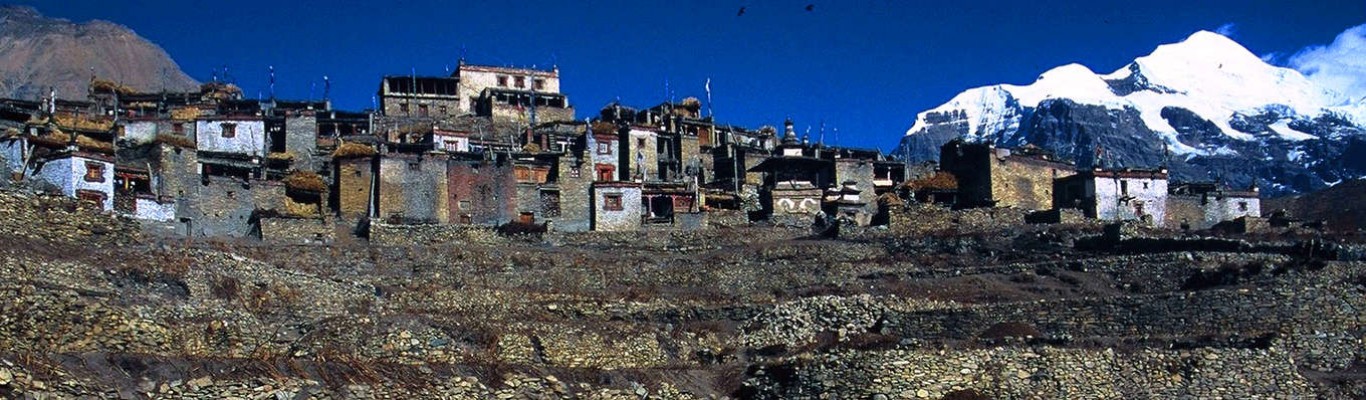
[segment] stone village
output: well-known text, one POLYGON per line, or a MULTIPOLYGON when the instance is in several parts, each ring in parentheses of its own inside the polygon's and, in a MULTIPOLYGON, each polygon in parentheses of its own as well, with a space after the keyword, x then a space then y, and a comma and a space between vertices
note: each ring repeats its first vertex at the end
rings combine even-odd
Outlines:
POLYGON ((753 129, 717 123, 696 97, 641 108, 613 102, 583 118, 560 88, 560 69, 513 68, 460 63, 450 76, 394 75, 380 78, 375 109, 358 112, 334 110, 328 101, 248 100, 236 85, 215 80, 187 93, 144 93, 92 76, 86 100, 0 99, 0 160, 9 179, 94 203, 106 211, 139 219, 151 230, 192 237, 250 237, 283 242, 328 242, 342 235, 368 236, 376 226, 431 226, 455 230, 507 226, 568 232, 587 231, 684 230, 762 222, 787 226, 847 224, 869 227, 907 221, 893 216, 912 204, 940 209, 1003 208, 1026 211, 1019 220, 999 223, 1062 222, 1069 218, 1136 221, 1174 229, 1207 229, 1219 224, 1246 231, 1268 224, 1261 214, 1257 188, 1235 190, 1211 182, 1169 183, 1166 169, 1079 168, 1033 147, 1007 149, 956 140, 942 146, 939 164, 911 164, 877 150, 828 145, 796 130, 793 121, 753 129))

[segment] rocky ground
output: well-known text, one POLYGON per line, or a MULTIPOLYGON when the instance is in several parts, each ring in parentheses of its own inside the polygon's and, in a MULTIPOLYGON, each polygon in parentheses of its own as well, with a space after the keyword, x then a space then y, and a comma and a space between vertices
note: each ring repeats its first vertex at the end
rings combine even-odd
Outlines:
POLYGON ((508 398, 675 399, 712 398, 1358 398, 1366 396, 1363 335, 1366 284, 1358 238, 1289 234, 1213 240, 1144 232, 1123 242, 1104 241, 1097 226, 1032 226, 908 235, 873 230, 845 240, 805 239, 806 232, 757 227, 685 233, 563 234, 456 245, 381 246, 353 243, 324 246, 269 245, 250 241, 190 241, 144 235, 134 221, 97 214, 67 199, 0 190, 0 351, 0 398, 508 398))

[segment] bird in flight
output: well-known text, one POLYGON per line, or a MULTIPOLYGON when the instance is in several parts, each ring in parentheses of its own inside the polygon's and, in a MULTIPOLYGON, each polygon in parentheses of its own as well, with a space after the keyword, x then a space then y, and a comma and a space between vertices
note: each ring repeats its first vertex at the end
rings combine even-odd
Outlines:
POLYGON ((809 12, 814 10, 814 4, 809 4, 805 6, 805 10, 809 12))
POLYGON ((737 13, 737 16, 742 16, 744 15, 746 11, 746 7, 742 6, 743 7, 740 7, 737 13))

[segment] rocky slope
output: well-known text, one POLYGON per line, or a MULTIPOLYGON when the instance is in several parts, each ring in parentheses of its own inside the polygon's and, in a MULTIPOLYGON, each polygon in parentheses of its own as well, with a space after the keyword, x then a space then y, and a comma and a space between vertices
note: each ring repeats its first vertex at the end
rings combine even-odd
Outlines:
POLYGON ((1267 194, 1304 193, 1348 179, 1366 176, 1366 130, 1366 105, 1350 96, 1320 88, 1295 70, 1270 66, 1237 43, 1216 33, 1201 31, 1178 43, 1159 46, 1155 51, 1110 74, 1098 74, 1076 63, 1046 71, 1031 85, 999 85, 970 89, 936 108, 922 112, 902 140, 902 151, 913 161, 938 159, 938 146, 957 136, 1007 147, 1035 144, 1077 162, 1082 167, 1092 166, 1099 156, 1105 166, 1143 167, 1170 166, 1177 180, 1223 180, 1237 187, 1258 183, 1267 194))
POLYGON ((1315 192, 1266 200, 1262 204, 1263 210, 1286 210, 1292 216, 1308 221, 1322 221, 1327 228, 1345 232, 1359 231, 1366 228, 1366 205, 1360 200, 1366 197, 1366 178, 1346 181, 1332 187, 1315 192))
POLYGON ((20 6, 0 6, 0 96, 30 100, 48 95, 50 87, 54 87, 59 98, 85 100, 92 73, 100 78, 115 81, 131 88, 143 91, 176 90, 193 90, 198 86, 162 49, 123 26, 99 20, 82 23, 45 17, 32 8, 20 6))
POLYGON ((1181 246, 1149 245, 1154 250, 1079 250, 1073 245, 1098 232, 1094 226, 1003 227, 978 209, 955 214, 926 233, 910 235, 902 228, 866 231, 858 240, 802 240, 801 232, 758 227, 697 232, 551 235, 538 240, 494 238, 477 243, 380 245, 355 243, 305 246, 153 237, 139 232, 134 221, 101 215, 68 199, 0 189, 0 254, 0 394, 0 398, 562 398, 595 399, 811 398, 1359 398, 1366 394, 1362 366, 1366 280, 1360 261, 1310 259, 1270 250, 1297 240, 1292 234, 1237 252, 1214 252, 1194 239, 1181 246))

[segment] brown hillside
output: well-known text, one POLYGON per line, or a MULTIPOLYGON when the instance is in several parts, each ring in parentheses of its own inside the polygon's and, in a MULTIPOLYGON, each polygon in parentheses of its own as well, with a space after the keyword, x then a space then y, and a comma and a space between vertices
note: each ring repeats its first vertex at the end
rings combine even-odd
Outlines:
POLYGON ((194 90, 198 84, 182 71, 164 50, 121 25, 99 20, 79 24, 63 19, 47 18, 30 7, 9 6, 0 8, 0 96, 33 100, 45 95, 50 87, 55 87, 58 97, 68 99, 85 99, 92 72, 101 78, 114 80, 133 89, 145 91, 176 90, 194 90))
POLYGON ((1264 215, 1278 209, 1285 209, 1294 217, 1310 221, 1323 220, 1329 229, 1340 231, 1354 231, 1366 227, 1366 200, 1366 180, 1350 180, 1317 192, 1302 195, 1290 196, 1267 200, 1263 205, 1264 215))

